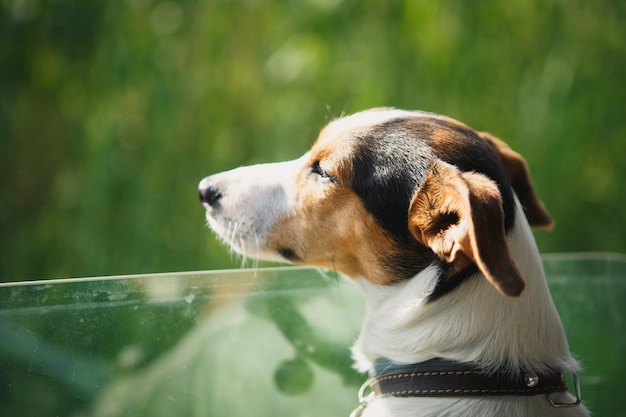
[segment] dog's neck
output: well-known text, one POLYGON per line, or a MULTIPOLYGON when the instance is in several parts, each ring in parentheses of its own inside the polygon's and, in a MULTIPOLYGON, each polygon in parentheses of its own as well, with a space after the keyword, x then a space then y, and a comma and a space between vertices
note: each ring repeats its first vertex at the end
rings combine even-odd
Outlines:
POLYGON ((442 358, 463 362, 475 362, 487 369, 502 369, 518 372, 525 370, 541 371, 549 367, 557 367, 565 371, 573 371, 577 365, 570 355, 563 328, 549 293, 540 257, 531 230, 518 203, 515 223, 507 238, 509 248, 526 282, 526 289, 519 298, 506 297, 497 291, 480 275, 468 279, 453 291, 430 303, 428 299, 442 270, 435 266, 428 267, 413 278, 388 286, 375 286, 363 279, 358 280, 365 294, 367 312, 359 338, 352 348, 359 370, 368 371, 376 359, 385 358, 400 364, 418 363, 435 358, 442 358))

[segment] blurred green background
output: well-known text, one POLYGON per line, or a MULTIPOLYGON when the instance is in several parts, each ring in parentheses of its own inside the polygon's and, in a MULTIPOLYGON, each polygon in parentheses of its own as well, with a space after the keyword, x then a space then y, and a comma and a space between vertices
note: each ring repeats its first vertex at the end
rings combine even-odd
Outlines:
POLYGON ((217 242, 204 226, 203 212, 197 202, 196 185, 203 176, 239 165, 296 158, 309 148, 321 127, 333 117, 375 106, 391 106, 440 112, 502 137, 527 159, 538 191, 558 223, 554 232, 537 234, 541 252, 602 251, 626 252, 624 180, 626 176, 626 89, 622 81, 626 73, 626 3, 618 0, 433 1, 327 0, 289 1, 255 0, 163 1, 1 0, 0 13, 0 281, 239 267, 240 261, 217 242))

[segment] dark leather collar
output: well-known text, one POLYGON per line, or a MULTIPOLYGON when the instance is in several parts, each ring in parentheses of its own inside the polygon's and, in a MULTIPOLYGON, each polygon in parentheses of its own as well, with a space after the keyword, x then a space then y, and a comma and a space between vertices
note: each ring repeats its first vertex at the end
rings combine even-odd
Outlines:
POLYGON ((408 365, 400 365, 394 364, 387 360, 380 360, 375 363, 368 384, 375 396, 418 397, 517 395, 526 396, 567 391, 564 373, 555 369, 540 373, 527 373, 521 372, 517 375, 502 371, 488 372, 471 363, 463 363, 442 359, 434 359, 425 362, 408 365))

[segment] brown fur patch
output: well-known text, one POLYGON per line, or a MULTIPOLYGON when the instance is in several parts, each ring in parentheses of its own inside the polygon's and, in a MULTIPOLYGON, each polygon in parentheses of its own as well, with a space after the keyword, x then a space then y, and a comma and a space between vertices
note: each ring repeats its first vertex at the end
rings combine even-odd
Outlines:
POLYGON ((267 240, 268 246, 275 248, 287 248, 294 252, 294 263, 318 266, 339 271, 351 277, 363 276, 374 284, 386 285, 398 279, 386 266, 384 257, 380 254, 391 254, 398 250, 395 243, 376 221, 373 215, 366 210, 359 198, 349 187, 351 171, 349 161, 345 156, 349 155, 350 143, 350 132, 331 138, 326 137, 323 130, 320 138, 311 151, 308 163, 303 166, 296 179, 293 208, 289 214, 277 220, 267 240), (323 180, 310 171, 310 166, 317 162, 335 178, 334 182, 323 180))

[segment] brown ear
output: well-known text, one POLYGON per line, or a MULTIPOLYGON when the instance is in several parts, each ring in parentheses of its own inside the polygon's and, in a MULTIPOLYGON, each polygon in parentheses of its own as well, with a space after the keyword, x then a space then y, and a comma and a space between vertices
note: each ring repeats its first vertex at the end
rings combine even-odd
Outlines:
POLYGON ((554 222, 541 200, 536 194, 533 188, 528 167, 526 162, 520 154, 514 151, 503 141, 486 132, 479 132, 480 136, 489 142, 496 151, 499 156, 509 180, 524 209, 528 222, 532 227, 550 230, 554 227, 554 222))
POLYGON ((495 183, 484 175, 473 172, 462 173, 454 166, 438 160, 432 167, 424 183, 413 197, 409 210, 409 227, 414 236, 444 261, 451 264, 454 270, 461 270, 473 261, 489 282, 502 293, 509 296, 519 296, 525 287, 525 283, 509 251, 505 237, 501 196, 495 183))

